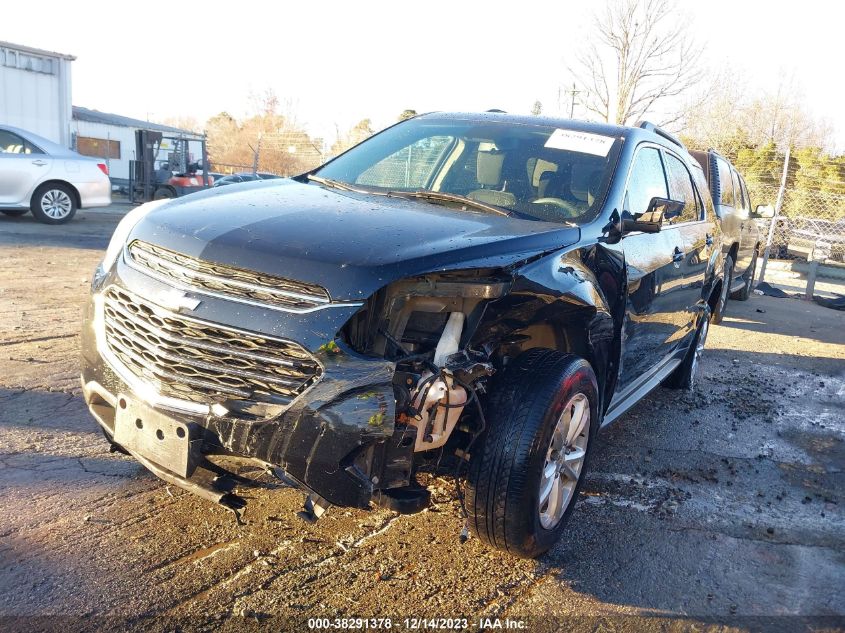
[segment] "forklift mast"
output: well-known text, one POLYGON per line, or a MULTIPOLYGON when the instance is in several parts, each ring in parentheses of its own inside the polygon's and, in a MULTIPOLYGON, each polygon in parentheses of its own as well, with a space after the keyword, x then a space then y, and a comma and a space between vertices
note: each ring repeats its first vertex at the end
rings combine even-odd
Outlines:
POLYGON ((140 129, 135 131, 136 151, 136 159, 130 162, 130 181, 129 190, 131 202, 145 202, 155 199, 176 197, 210 187, 206 143, 205 136, 191 139, 185 136, 165 136, 162 132, 140 129), (190 162, 190 140, 198 141, 201 145, 201 162, 190 162), (162 149, 168 150, 165 159, 160 158, 162 149), (201 168, 203 176, 199 177, 195 173, 201 168))

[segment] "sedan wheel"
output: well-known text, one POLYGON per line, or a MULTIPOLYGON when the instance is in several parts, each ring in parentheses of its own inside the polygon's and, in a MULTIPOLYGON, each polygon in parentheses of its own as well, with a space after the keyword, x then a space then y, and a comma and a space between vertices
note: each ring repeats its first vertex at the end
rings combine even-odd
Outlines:
POLYGON ((31 210, 33 214, 39 221, 49 224, 61 224, 70 220, 74 215, 77 209, 74 193, 65 185, 56 183, 45 185, 38 189, 32 198, 31 210))

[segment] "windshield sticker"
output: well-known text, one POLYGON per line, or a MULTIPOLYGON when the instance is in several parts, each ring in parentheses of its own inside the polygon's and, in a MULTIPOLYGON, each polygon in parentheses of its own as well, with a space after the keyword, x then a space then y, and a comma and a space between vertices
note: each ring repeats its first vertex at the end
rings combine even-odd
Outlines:
POLYGON ((550 136, 546 142, 544 147, 571 151, 605 157, 607 156, 615 138, 590 133, 559 129, 556 129, 550 136))

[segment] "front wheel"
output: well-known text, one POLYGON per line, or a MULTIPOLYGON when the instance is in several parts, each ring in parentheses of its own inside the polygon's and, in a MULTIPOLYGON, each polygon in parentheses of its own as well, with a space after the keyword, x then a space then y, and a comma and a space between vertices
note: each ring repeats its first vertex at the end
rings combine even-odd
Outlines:
POLYGON ((155 200, 171 199, 176 197, 176 192, 168 187, 159 187, 155 192, 153 198, 155 200))
POLYGON ((586 471, 587 459, 600 423, 598 408, 599 399, 596 377, 588 362, 576 356, 547 349, 532 349, 522 354, 493 381, 487 405, 487 428, 470 460, 466 502, 470 528, 481 540, 494 547, 524 557, 533 558, 547 551, 559 539, 572 512, 586 471))
POLYGON ((63 224, 72 219, 77 210, 76 194, 66 185, 59 183, 48 183, 38 188, 33 196, 31 203, 31 210, 36 219, 43 223, 50 224, 63 224))

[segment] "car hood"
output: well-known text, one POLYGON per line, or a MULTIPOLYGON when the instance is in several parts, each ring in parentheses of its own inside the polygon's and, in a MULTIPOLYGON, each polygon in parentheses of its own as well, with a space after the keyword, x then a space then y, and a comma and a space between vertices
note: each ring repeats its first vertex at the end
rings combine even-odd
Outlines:
POLYGON ((356 193, 288 180, 243 183, 193 194, 167 203, 151 211, 135 226, 129 240, 139 239, 208 261, 320 285, 328 290, 333 300, 362 300, 392 281, 428 272, 469 268, 506 266, 544 252, 571 245, 580 239, 580 229, 569 225, 518 219, 487 212, 449 208, 423 201, 356 193))

